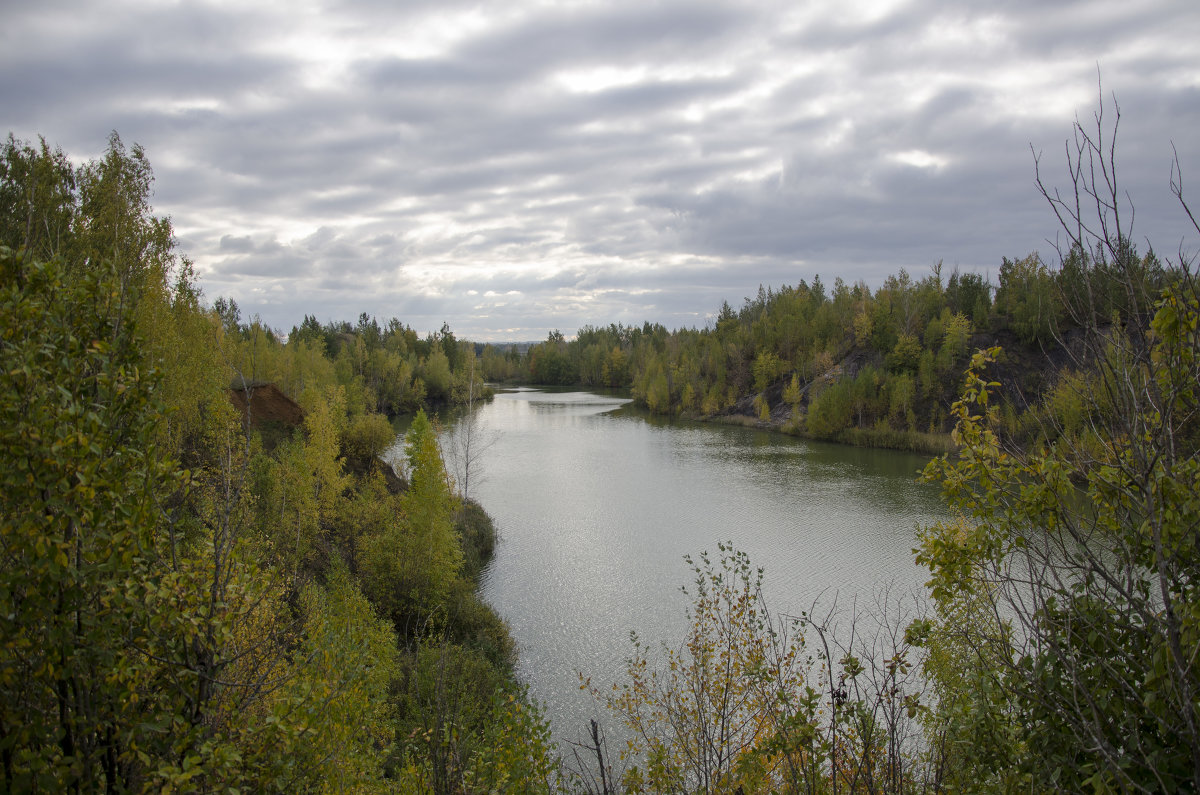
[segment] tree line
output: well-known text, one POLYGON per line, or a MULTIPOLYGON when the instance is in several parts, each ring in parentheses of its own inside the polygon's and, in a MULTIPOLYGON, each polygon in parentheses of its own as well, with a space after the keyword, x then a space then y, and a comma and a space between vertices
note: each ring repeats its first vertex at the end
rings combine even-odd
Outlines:
POLYGON ((946 274, 940 262, 918 280, 902 269, 873 291, 863 282, 848 284, 838 277, 828 289, 819 276, 780 288, 762 287, 736 311, 726 301, 706 327, 668 330, 660 324, 585 326, 570 341, 557 331, 519 357, 513 350, 487 345, 482 354, 483 373, 489 380, 629 389, 636 403, 657 414, 708 418, 747 417, 799 435, 859 444, 944 450, 956 419, 951 410, 972 350, 999 344, 1008 365, 1002 412, 1010 433, 1030 441, 1038 431, 1028 423, 1027 409, 1054 387, 1042 362, 1045 349, 1059 349, 1059 359, 1089 326, 1145 326, 1158 293, 1174 276, 1152 250, 1143 255, 1124 237, 1112 256, 1076 243, 1053 268, 1036 253, 1013 259, 1002 258, 995 286, 981 274, 954 270, 946 274))
POLYGON ((308 384, 335 381, 345 386, 350 409, 393 416, 415 413, 419 409, 461 404, 490 397, 490 388, 484 384, 472 342, 458 339, 446 323, 438 332, 422 336, 395 317, 381 325, 378 319, 363 312, 355 323, 331 320, 321 324, 314 315, 308 315, 284 337, 256 316, 244 320, 236 300, 219 297, 212 306, 227 336, 241 341, 230 364, 246 380, 276 383, 289 394, 301 394, 308 384))

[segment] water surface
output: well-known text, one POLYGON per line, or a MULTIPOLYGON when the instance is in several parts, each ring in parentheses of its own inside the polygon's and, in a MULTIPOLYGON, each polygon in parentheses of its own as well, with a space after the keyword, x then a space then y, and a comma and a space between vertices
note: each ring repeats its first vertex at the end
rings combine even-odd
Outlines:
POLYGON ((472 494, 495 520, 501 539, 482 585, 483 596, 509 624, 520 649, 518 672, 536 698, 545 702, 558 738, 577 739, 596 707, 578 688, 578 671, 601 683, 617 678, 630 651, 629 632, 656 646, 663 640, 675 646, 685 637, 687 597, 679 589, 693 578, 683 556, 709 551, 715 558, 719 541, 730 541, 766 571, 765 589, 774 612, 798 613, 824 592, 826 602, 836 589, 841 604, 884 583, 916 588, 925 578, 912 559, 916 525, 944 516, 935 488, 914 482, 926 456, 815 443, 741 427, 653 420, 628 409, 625 398, 591 393, 523 390, 498 395, 478 415, 484 433, 495 438, 472 477, 472 494))

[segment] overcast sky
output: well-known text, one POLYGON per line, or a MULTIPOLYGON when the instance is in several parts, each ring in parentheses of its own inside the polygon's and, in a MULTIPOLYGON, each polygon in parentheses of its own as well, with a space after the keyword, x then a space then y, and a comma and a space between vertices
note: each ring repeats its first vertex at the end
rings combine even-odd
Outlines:
POLYGON ((1051 183, 1067 186, 1063 145, 1077 116, 1089 124, 1098 106, 1097 72, 1122 109, 1117 166, 1137 209, 1134 238, 1166 255, 1197 247, 1169 190, 1173 142, 1189 184, 1200 184, 1200 5, 1193 0, 952 2, 871 0, 755 2, 467 2, 423 0, 116 2, 42 0, 7 6, 0 32, 0 129, 30 140, 40 134, 78 160, 99 156, 111 130, 144 147, 156 174, 154 210, 172 218, 182 252, 194 260, 207 300, 226 295, 284 333, 310 313, 320 320, 397 317, 423 333, 448 322, 458 336, 478 340, 527 340, 613 322, 702 327, 726 299, 736 307, 762 285, 864 280, 873 287, 902 267, 922 278, 935 262, 995 274, 1002 257, 1053 253, 1055 219, 1035 189, 1033 146, 1051 183))

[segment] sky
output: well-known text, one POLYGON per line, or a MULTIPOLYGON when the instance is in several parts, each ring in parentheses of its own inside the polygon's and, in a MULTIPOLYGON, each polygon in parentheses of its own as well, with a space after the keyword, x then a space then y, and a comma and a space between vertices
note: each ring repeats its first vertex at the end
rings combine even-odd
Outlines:
POLYGON ((1064 146, 1077 119, 1091 130, 1103 95, 1107 136, 1118 105, 1117 176, 1135 209, 1133 239, 1172 259, 1200 248, 1169 185, 1175 151, 1187 186, 1200 183, 1200 5, 1193 0, 944 2, 926 0, 579 2, 412 0, 39 1, 6 7, 0 34, 0 133, 59 146, 77 162, 101 155, 111 132, 143 147, 155 172, 154 212, 172 218, 180 252, 193 261, 207 301, 224 295, 284 334, 310 314, 321 321, 396 318, 424 334, 447 323, 458 337, 480 341, 538 340, 555 328, 570 336, 583 325, 662 323, 669 328, 704 327, 727 300, 735 309, 761 286, 864 281, 873 288, 902 268, 921 279, 937 264, 996 277, 1001 260, 1038 251, 1051 264, 1062 234, 1035 182, 1035 158, 1047 186, 1070 189, 1064 146))

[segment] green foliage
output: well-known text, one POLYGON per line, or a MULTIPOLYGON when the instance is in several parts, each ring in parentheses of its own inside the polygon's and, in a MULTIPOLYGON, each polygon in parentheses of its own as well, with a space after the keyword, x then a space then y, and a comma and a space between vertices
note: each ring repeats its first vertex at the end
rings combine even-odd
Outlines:
POLYGON ((625 352, 619 346, 615 345, 609 350, 602 365, 601 374, 601 384, 609 387, 620 387, 626 385, 629 380, 629 366, 625 352))
POLYGON ((654 412, 663 414, 669 413, 671 404, 671 394, 666 371, 660 362, 655 362, 636 379, 632 390, 635 397, 641 401, 654 412))
POLYGON ((784 389, 782 396, 784 402, 790 405, 795 413, 798 409, 798 407, 804 396, 798 373, 793 373, 792 377, 788 384, 784 389))
POLYGON ((506 383, 515 381, 528 376, 526 368, 522 365, 520 354, 515 346, 506 346, 502 348, 490 344, 485 346, 480 358, 480 365, 483 377, 490 382, 506 383))
POLYGON ((213 404, 224 400, 221 368, 217 364, 218 341, 212 324, 198 310, 199 291, 194 284, 190 262, 175 255, 173 233, 169 220, 152 216, 149 203, 153 178, 148 161, 139 146, 128 150, 114 133, 102 158, 75 169, 61 150, 51 151, 43 139, 38 148, 10 137, 0 151, 0 243, 42 259, 60 257, 66 279, 73 281, 95 267, 113 268, 122 299, 128 302, 139 331, 142 360, 159 367, 161 398, 174 409, 169 417, 157 426, 166 448, 178 456, 188 438, 202 433, 203 417, 213 404))
POLYGON ((770 350, 761 350, 755 358, 753 366, 755 392, 762 392, 772 383, 776 380, 783 370, 783 365, 778 355, 770 350))
POLYGON ((468 791, 510 793, 552 793, 564 791, 559 787, 564 778, 556 747, 551 738, 548 723, 524 690, 500 689, 494 695, 491 707, 491 718, 484 727, 479 750, 474 754, 463 776, 468 791))
POLYGON ((286 683, 273 700, 267 723, 275 723, 297 734, 292 760, 276 760, 303 772, 301 778, 323 792, 386 792, 383 772, 394 735, 389 689, 399 672, 399 654, 391 624, 378 618, 343 566, 333 569, 325 586, 308 585, 302 594, 303 642, 286 683))
POLYGON ((555 331, 549 334, 546 341, 530 349, 528 356, 528 370, 530 380, 535 383, 550 385, 563 385, 576 383, 579 377, 578 365, 567 353, 567 344, 561 332, 555 331))
MULTIPOLYGON (((139 305, 147 310, 154 310, 158 292, 169 284, 169 274, 174 264, 173 241, 169 221, 151 216, 149 204, 153 174, 148 160, 142 148, 136 144, 128 151, 115 131, 110 135, 108 147, 102 158, 84 165, 78 172, 80 213, 88 222, 76 227, 74 248, 80 259, 79 266, 97 256, 110 260, 117 271, 118 281, 122 288, 140 290, 139 305)), ((143 319, 151 313, 143 312, 143 319)))
POLYGON ((1115 323, 1122 324, 1131 322, 1142 327, 1154 313, 1157 298, 1168 282, 1168 272, 1152 252, 1139 257, 1136 247, 1126 234, 1117 234, 1114 239, 1101 242, 1091 251, 1086 251, 1079 241, 1073 244, 1062 260, 1056 279, 1063 302, 1064 319, 1073 325, 1087 328, 1115 323))
POLYGON ((951 275, 946 288, 946 305, 950 312, 968 317, 978 326, 986 326, 988 319, 988 315, 991 308, 991 287, 982 276, 976 273, 960 273, 957 267, 951 275))
MULTIPOLYGON (((298 731, 281 732, 279 724, 253 718, 269 712, 270 694, 288 678, 288 645, 295 642, 287 603, 248 526, 253 501, 244 488, 250 452, 213 364, 219 330, 200 308, 186 262, 176 262, 168 223, 149 215, 150 170, 139 148, 127 153, 115 135, 103 160, 82 168, 54 206, 32 204, 44 229, 58 208, 73 224, 54 233, 62 257, 43 264, 26 252, 3 251, 4 407, 7 423, 2 459, 12 482, 4 488, 4 621, 2 727, 5 789, 211 789, 250 785, 262 792, 290 788, 272 770, 292 782, 315 775, 296 752, 323 716, 322 703, 292 699, 286 712, 308 717, 298 731), (181 454, 190 470, 181 470, 168 453, 181 454)), ((14 195, 30 195, 28 185, 18 185, 14 195)))
MULTIPOLYGON (((1022 736, 1022 715, 1007 690, 1005 676, 1014 656, 1012 629, 993 612, 990 594, 966 589, 956 593, 942 592, 937 600, 936 620, 923 622, 923 635, 917 642, 927 651, 922 668, 931 686, 935 708, 921 711, 921 721, 927 740, 928 766, 935 771, 938 785, 950 791, 1001 792, 1029 789, 1029 782, 1019 771, 1025 752, 1022 736)), ((926 549, 964 543, 971 532, 970 524, 962 519, 925 529, 923 543, 926 549)))
POLYGON ((317 509, 322 516, 327 516, 334 511, 340 498, 349 486, 349 480, 343 470, 340 442, 346 420, 345 413, 345 393, 342 387, 328 389, 323 395, 314 390, 307 391, 302 397, 302 405, 305 409, 304 425, 305 439, 303 447, 302 474, 308 477, 317 509))
MULTIPOLYGON (((831 296, 819 281, 779 289, 763 288, 737 312, 726 304, 710 328, 668 331, 660 325, 583 327, 573 341, 554 331, 545 342, 532 347, 523 362, 526 379, 535 383, 628 386, 635 401, 657 414, 694 414, 710 416, 736 410, 766 423, 779 416, 790 416, 790 430, 833 440, 849 429, 874 433, 885 420, 889 430, 943 431, 960 359, 965 356, 974 329, 967 315, 972 309, 950 311, 949 301, 983 301, 983 321, 987 323, 991 289, 981 277, 953 275, 954 292, 943 289, 939 269, 917 281, 904 272, 888 279, 874 295, 862 283, 850 287, 838 279, 831 296), (918 375, 922 398, 893 416, 889 386, 893 373, 918 375), (871 376, 855 381, 848 394, 827 394, 824 407, 816 404, 825 386, 867 369, 871 376), (777 397, 772 386, 789 373, 777 397), (779 402, 789 405, 791 412, 775 412, 779 402), (807 413, 816 423, 805 426, 802 417, 807 413)), ((520 380, 515 353, 484 350, 489 376, 520 380)), ((878 441, 893 438, 885 433, 874 436, 878 441)))
POLYGON ((421 644, 409 662, 399 686, 397 735, 400 746, 392 767, 411 791, 434 793, 483 792, 529 793, 558 791, 559 766, 547 724, 523 690, 507 684, 504 676, 473 650, 445 642, 421 644))
POLYGON ((1014 331, 1024 343, 1049 343, 1059 326, 1061 309, 1054 287, 1053 277, 1035 252, 1019 260, 1003 259, 999 273, 1000 284, 996 294, 995 308, 1003 315, 1007 316, 1014 331))
POLYGON ((847 381, 838 381, 822 389, 810 402, 806 422, 806 431, 816 438, 833 438, 842 430, 850 425, 852 417, 852 384, 847 381))
POLYGON ((288 611, 275 580, 256 559, 244 526, 250 514, 239 471, 244 455, 230 411, 210 424, 209 449, 195 455, 196 467, 185 473, 156 447, 164 407, 158 400, 158 377, 138 364, 143 354, 116 273, 102 264, 68 278, 61 262, 39 263, 5 249, 2 258, 6 287, 0 299, 4 320, 4 438, 3 545, 7 559, 0 582, 4 644, 0 648, 5 789, 204 789, 240 785, 266 791, 289 789, 283 781, 316 776, 315 758, 328 752, 312 740, 330 729, 329 692, 342 690, 309 672, 309 681, 327 689, 294 694, 279 710, 299 723, 292 729, 267 719, 280 686, 294 681, 287 664, 288 611))
POLYGON ((348 457, 369 461, 381 457, 392 445, 396 438, 396 433, 391 424, 384 415, 375 413, 359 415, 350 419, 342 434, 342 447, 348 457))
POLYGON ((429 549, 430 560, 444 563, 455 575, 461 565, 460 552, 456 556, 458 546, 453 528, 452 518, 458 507, 458 501, 454 494, 442 460, 437 437, 424 411, 419 411, 407 432, 405 452, 410 487, 403 497, 402 506, 411 529, 425 542, 429 549))
POLYGON ((422 374, 425 385, 427 399, 437 401, 444 401, 450 398, 452 383, 452 373, 449 361, 442 347, 435 347, 423 363, 422 374))
MULTIPOLYGON (((761 573, 728 547, 717 565, 700 558, 688 638, 657 661, 636 639, 625 682, 602 696, 632 731, 623 785, 630 791, 1185 791, 1199 782, 1200 514, 1200 300, 1190 268, 1139 255, 1115 218, 1121 196, 1092 181, 1075 195, 1094 198, 1101 224, 1083 223, 1075 207, 1047 194, 1071 238, 1055 272, 1036 255, 1002 263, 997 293, 977 274, 892 275, 873 294, 863 283, 762 288, 737 311, 725 303, 708 328, 586 327, 570 342, 556 331, 527 355, 465 344, 447 326, 423 339, 398 321, 304 322, 284 338, 224 298, 205 308, 188 262, 176 254, 170 221, 151 215, 152 172, 144 152, 113 134, 101 158, 75 168, 61 151, 9 139, 0 150, 0 420, 0 550, 0 761, 4 790, 552 792, 566 781, 541 713, 512 682, 513 643, 501 619, 478 599, 475 583, 495 537, 480 507, 456 499, 428 418, 420 411, 405 442, 409 490, 396 495, 379 473, 347 473, 342 457, 372 458, 392 442, 387 414, 479 398, 477 371, 490 378, 626 387, 655 413, 723 412, 753 392, 755 413, 768 422, 779 377, 792 373, 780 392, 809 435, 865 444, 933 446, 949 415, 960 452, 929 467, 962 519, 923 530, 918 560, 929 567, 936 615, 887 622, 867 645, 839 647, 828 620, 774 621, 761 596, 761 573), (1045 403, 1022 415, 981 376, 994 350, 973 357, 961 398, 945 413, 975 330, 1000 334, 1007 325, 1032 350, 1070 331, 1083 347, 1061 349, 1071 366, 1049 376, 1045 403), (273 381, 305 405, 304 429, 269 449, 240 426, 225 389, 231 381, 273 381), (917 646, 932 699, 912 680, 917 646), (1105 238, 1083 239, 1090 227, 1115 230, 1105 238), (908 745, 916 719, 925 745, 908 745)), ((1110 154, 1084 132, 1074 165, 1110 154)))
MULTIPOLYGON (((244 324, 233 300, 205 309, 187 261, 176 257, 170 223, 150 213, 151 170, 140 147, 126 148, 114 134, 103 157, 76 170, 61 152, 9 140, 0 155, 0 381, 2 488, 0 538, 0 789, 7 791, 393 791, 383 777, 402 707, 393 688, 414 635, 399 637, 391 624, 399 592, 417 631, 431 632, 435 624, 473 660, 449 686, 472 699, 462 745, 474 749, 459 781, 522 792, 547 783, 555 771, 546 723, 522 696, 500 701, 510 682, 513 646, 506 627, 463 577, 456 518, 469 536, 473 576, 490 553, 495 531, 477 506, 460 514, 428 423, 421 415, 407 451, 412 487, 402 498, 390 493, 378 472, 355 477, 344 470, 341 454, 374 455, 390 443, 391 426, 371 409, 416 406, 427 388, 417 369, 444 360, 454 396, 474 361, 448 329, 424 342, 395 320, 384 330, 365 315, 353 330, 308 319, 286 344, 254 317, 244 324), (304 403, 304 428, 267 450, 243 429, 226 388, 245 379, 275 380, 304 403), (377 605, 363 596, 356 574, 377 587, 377 605), (524 739, 542 755, 521 753, 524 739)), ((398 785, 421 787, 419 775, 398 785)))
POLYGON ((452 587, 462 569, 463 555, 453 519, 459 504, 451 489, 432 426, 423 411, 417 414, 407 434, 405 451, 408 467, 409 488, 398 501, 398 519, 376 533, 364 534, 359 540, 359 564, 364 590, 375 604, 402 627, 415 616, 424 617, 443 610, 452 587))
POLYGON ((914 662, 916 643, 928 642, 929 622, 919 617, 907 631, 899 604, 879 594, 878 614, 857 613, 851 617, 850 642, 838 643, 835 611, 820 619, 808 612, 784 621, 772 616, 761 593, 763 570, 753 568, 746 556, 723 544, 719 563, 703 555, 697 565, 688 636, 679 648, 665 647, 656 656, 633 635, 633 653, 627 662, 624 679, 606 690, 582 683, 624 723, 628 740, 622 759, 626 769, 617 779, 626 792, 732 793, 737 792, 809 793, 834 791, 896 793, 918 791, 924 783, 919 750, 909 742, 918 715, 926 711, 914 662))
POLYGON ((938 528, 926 534, 918 560, 930 566, 934 597, 949 610, 954 600, 983 594, 1023 623, 1025 639, 985 682, 1003 681, 1005 697, 1026 716, 1023 770, 1038 781, 1073 790, 1143 788, 1175 790, 1200 776, 1199 675, 1193 652, 1199 639, 1193 583, 1200 582, 1197 537, 1200 473, 1195 434, 1197 321, 1200 309, 1194 284, 1189 278, 1164 295, 1152 325, 1151 348, 1141 351, 1127 340, 1099 361, 1098 385, 1104 399, 1089 398, 1085 410, 1097 442, 1086 455, 1066 443, 1024 454, 1005 451, 990 426, 996 416, 988 398, 995 385, 977 375, 993 354, 977 356, 955 409, 961 453, 956 462, 943 458, 931 464, 926 477, 941 481, 948 500, 973 520, 954 533, 938 528), (1017 565, 1036 574, 1026 582, 1015 580, 1009 572, 1017 565))
POLYGON ((888 355, 887 360, 889 368, 895 371, 916 371, 922 350, 920 343, 915 337, 909 334, 901 334, 893 348, 888 355))
POLYGON ((745 783, 756 790, 772 776, 780 760, 767 750, 782 721, 793 722, 787 698, 802 691, 804 680, 799 665, 803 641, 775 626, 761 599, 761 570, 754 571, 745 555, 724 547, 718 568, 705 555, 693 567, 696 577, 689 635, 680 649, 664 648, 661 666, 651 666, 651 652, 633 636, 633 653, 627 664, 626 679, 610 693, 592 690, 628 727, 627 757, 638 762, 626 772, 624 783, 629 791, 674 792, 728 792, 745 783))
POLYGON ((758 413, 758 419, 763 422, 766 422, 770 420, 770 406, 766 399, 761 395, 756 395, 754 399, 754 404, 758 413))
POLYGON ((916 420, 914 405, 916 393, 916 384, 911 375, 906 373, 888 379, 887 383, 888 401, 888 418, 894 427, 910 430, 915 430, 916 420))
POLYGON ((212 305, 226 332, 222 354, 227 364, 248 381, 272 382, 295 400, 309 388, 324 389, 340 386, 344 389, 345 408, 350 415, 379 413, 389 416, 415 411, 429 403, 460 404, 492 396, 471 373, 482 368, 470 343, 459 342, 445 325, 440 333, 421 340, 411 328, 392 318, 383 329, 375 319, 362 314, 356 326, 344 321, 321 325, 311 315, 288 335, 286 345, 279 340, 281 335, 264 326, 256 317, 242 324, 235 302, 220 297, 212 305), (468 384, 474 384, 474 395, 469 394, 468 384))
POLYGON ((36 260, 49 260, 56 256, 65 256, 79 209, 77 198, 77 176, 75 170, 61 149, 50 149, 43 137, 37 147, 17 140, 10 134, 0 153, 0 244, 15 250, 23 248, 36 260))
POLYGON ((971 334, 973 330, 971 321, 962 312, 946 316, 944 327, 944 335, 938 357, 953 364, 959 358, 967 353, 971 334))
POLYGON ((464 557, 463 574, 468 578, 474 580, 478 578, 487 562, 491 559, 494 550, 495 538, 495 531, 490 518, 479 503, 472 500, 463 500, 455 522, 462 545, 464 557))
POLYGON ((157 376, 139 368, 140 353, 113 269, 99 263, 77 281, 68 281, 62 261, 37 262, 29 255, 0 248, 0 326, 3 330, 0 405, 2 414, 0 506, 5 560, 0 572, 0 723, 4 728, 5 790, 98 788, 105 779, 123 780, 144 753, 151 761, 171 749, 151 732, 156 707, 176 694, 154 694, 157 666, 137 652, 135 643, 149 627, 163 620, 156 604, 146 604, 137 570, 152 565, 159 537, 159 498, 179 486, 183 474, 156 455, 154 440, 162 408, 156 399, 157 376))

